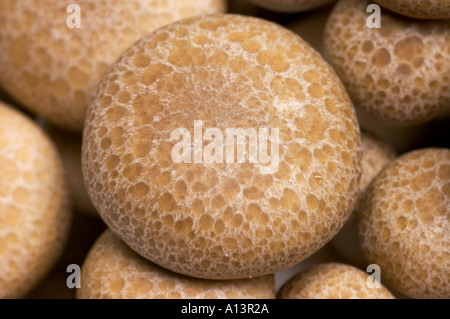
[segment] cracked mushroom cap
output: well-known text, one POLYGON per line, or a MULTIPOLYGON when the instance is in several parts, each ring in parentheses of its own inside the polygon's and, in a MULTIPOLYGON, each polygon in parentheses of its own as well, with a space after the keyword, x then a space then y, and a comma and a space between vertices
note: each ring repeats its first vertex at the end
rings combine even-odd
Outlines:
POLYGON ((384 279, 395 289, 412 298, 450 298, 449 266, 450 262, 450 149, 430 148, 413 151, 403 155, 387 166, 375 179, 367 191, 359 224, 362 249, 369 262, 378 264, 381 268, 384 279))
POLYGON ((206 299, 275 299, 274 275, 269 275, 250 279, 230 280, 207 280, 189 277, 171 272, 152 263, 140 256, 132 250, 108 228, 100 237, 91 249, 82 267, 81 287, 77 292, 77 298, 82 299, 206 299))
POLYGON ((62 252, 68 234, 71 217, 68 192, 61 161, 55 147, 50 140, 37 125, 24 115, 0 102, 0 283, 0 298, 20 298, 24 296, 44 277, 54 264, 62 252))
POLYGON ((375 2, 384 7, 399 14, 418 19, 450 19, 450 2, 447 0, 375 0, 375 2))
POLYGON ((314 9, 326 5, 336 0, 247 0, 250 2, 260 7, 273 11, 285 13, 290 13, 301 12, 314 9))
POLYGON ((182 18, 195 15, 224 12, 225 8, 225 0, 124 0, 106 1, 80 0, 76 2, 80 9, 81 28, 68 28, 67 22, 74 11, 67 12, 67 8, 73 1, 50 0, 44 1, 36 0, 20 1, 0 0, 0 84, 10 94, 31 111, 41 116, 50 122, 62 128, 78 131, 82 130, 87 107, 95 89, 109 65, 113 63, 125 49, 146 34, 162 26, 182 18))
POLYGON ((330 66, 302 39, 288 30, 268 21, 236 15, 212 15, 183 20, 153 32, 126 51, 104 78, 89 111, 83 138, 83 171, 88 191, 101 216, 114 232, 139 254, 161 266, 186 275, 209 279, 234 279, 260 276, 293 266, 316 251, 332 238, 344 223, 357 196, 360 171, 360 134, 353 107, 342 85, 330 66), (265 164, 263 145, 257 163, 236 163, 236 153, 231 163, 225 163, 226 147, 216 146, 215 151, 223 156, 216 161, 196 163, 176 162, 172 156, 180 140, 172 134, 183 127, 185 135, 194 136, 194 121, 203 121, 203 132, 211 128, 218 136, 228 128, 271 132, 272 163, 265 164), (279 142, 275 143, 274 130, 279 130, 279 142))
POLYGON ((296 275, 285 284, 278 293, 278 298, 283 299, 394 299, 394 297, 382 284, 378 287, 374 286, 373 279, 368 276, 370 275, 355 267, 338 263, 328 263, 326 264, 320 264, 296 275))
POLYGON ((439 115, 450 102, 450 65, 448 58, 450 51, 450 20, 436 21, 421 21, 395 15, 383 10, 381 16, 381 28, 368 28, 366 24, 368 16, 366 10, 371 1, 347 0, 340 0, 333 9, 326 27, 324 42, 324 56, 334 67, 347 89, 354 103, 355 107, 389 125, 402 126, 411 126, 426 122, 439 115))

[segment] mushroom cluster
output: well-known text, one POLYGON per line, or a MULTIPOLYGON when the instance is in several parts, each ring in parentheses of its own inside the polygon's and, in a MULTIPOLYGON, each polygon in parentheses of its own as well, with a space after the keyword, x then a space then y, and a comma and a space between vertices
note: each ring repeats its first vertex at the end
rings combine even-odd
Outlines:
POLYGON ((20 1, 0 0, 0 298, 162 299, 335 299, 450 298, 450 59, 450 4, 444 0, 334 0, 136 0, 20 1))

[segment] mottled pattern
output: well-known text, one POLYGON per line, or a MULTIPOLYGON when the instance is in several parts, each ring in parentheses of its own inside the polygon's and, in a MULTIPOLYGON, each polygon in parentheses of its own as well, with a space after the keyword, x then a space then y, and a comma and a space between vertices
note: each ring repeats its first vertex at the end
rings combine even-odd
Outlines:
POLYGON ((107 230, 101 236, 94 245, 88 255, 82 268, 81 289, 77 290, 77 298, 82 299, 207 299, 275 299, 274 275, 271 275, 249 279, 222 281, 198 279, 173 273, 158 266, 141 257, 132 250, 111 231, 107 230))
POLYGON ((450 49, 450 20, 438 21, 423 21, 406 18, 391 14, 386 10, 382 10, 380 29, 369 29, 366 24, 369 14, 365 12, 371 1, 347 0, 340 0, 333 10, 326 27, 324 45, 325 56, 335 68, 348 91, 356 107, 387 124, 405 126, 423 123, 437 116, 450 102, 450 65, 449 61, 450 49))
POLYGON ((360 134, 353 107, 343 87, 329 65, 299 37, 278 25, 258 19, 234 15, 213 15, 184 20, 158 30, 132 46, 110 70, 101 83, 88 115, 83 140, 83 171, 88 190, 102 217, 115 233, 141 255, 170 270, 197 277, 212 279, 233 279, 268 274, 294 265, 313 253, 334 236, 348 216, 358 192, 360 169, 360 134), (280 132, 280 165, 275 174, 261 174, 262 164, 175 164, 171 158, 171 151, 176 142, 171 140, 171 133, 181 126, 193 133, 193 121, 204 120, 203 128, 215 127, 224 132, 226 128, 278 128, 280 132))
POLYGON ((410 17, 420 19, 450 19, 450 1, 446 0, 376 0, 373 1, 388 9, 400 14, 410 17))
POLYGON ((352 213, 338 234, 332 239, 331 243, 338 253, 346 260, 354 265, 363 267, 367 265, 362 253, 358 236, 358 213, 364 197, 363 195, 368 185, 383 168, 396 158, 396 154, 388 144, 369 133, 362 132, 361 136, 362 146, 362 170, 359 188, 360 192, 352 213))
POLYGON ((336 263, 329 263, 327 264, 320 264, 298 274, 288 281, 281 289, 278 294, 279 299, 394 299, 394 297, 382 284, 378 288, 369 286, 375 284, 368 274, 354 267, 348 265, 336 263))
POLYGON ((264 8, 270 10, 279 12, 288 13, 300 12, 309 10, 317 8, 335 1, 336 0, 247 0, 256 5, 264 8))
POLYGON ((450 184, 450 149, 429 148, 410 152, 400 157, 386 167, 368 188, 360 220, 360 233, 362 248, 369 262, 378 264, 381 268, 384 279, 397 290, 406 295, 413 298, 450 298, 450 184))
POLYGON ((75 2, 70 0, 24 0, 20 1, 0 0, 0 85, 26 107, 31 111, 43 117, 54 124, 66 129, 82 131, 87 107, 95 89, 108 66, 115 61, 126 48, 146 34, 162 26, 182 18, 194 15, 223 12, 225 8, 225 0, 80 0, 75 2), (79 4, 81 11, 81 29, 68 29, 66 22, 70 14, 66 12, 67 6, 72 3, 79 4))
POLYGON ((69 207, 68 193, 63 175, 62 165, 55 148, 48 138, 33 122, 17 111, 4 104, 0 103, 0 298, 21 298, 34 287, 50 269, 54 264, 62 251, 68 232, 71 214, 69 207))

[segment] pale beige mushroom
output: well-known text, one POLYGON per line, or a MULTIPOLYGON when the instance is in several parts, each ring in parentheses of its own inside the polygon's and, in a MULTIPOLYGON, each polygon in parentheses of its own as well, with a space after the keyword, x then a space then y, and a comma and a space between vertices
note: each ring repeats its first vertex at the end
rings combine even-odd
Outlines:
POLYGON ((35 286, 53 266, 63 250, 68 233, 71 217, 71 213, 68 190, 60 157, 54 145, 39 127, 29 118, 8 106, 0 102, 0 283, 0 298, 21 298, 35 286))
POLYGON ((269 275, 250 279, 232 280, 209 280, 199 279, 173 273, 150 262, 137 254, 132 250, 110 230, 106 230, 95 243, 82 266, 81 287, 77 292, 78 299, 219 299, 275 299, 274 275, 269 275))
POLYGON ((324 45, 324 56, 334 67, 347 89, 356 108, 388 125, 401 126, 410 126, 424 123, 438 116, 450 103, 450 65, 448 57, 450 53, 450 20, 424 21, 399 16, 381 9, 381 28, 369 28, 367 24, 370 15, 365 11, 371 2, 367 0, 340 0, 333 9, 326 27, 324 45))
POLYGON ((447 0, 375 0, 375 2, 386 8, 402 15, 418 19, 450 19, 450 2, 447 0))
POLYGON ((104 79, 90 108, 83 137, 83 170, 88 191, 101 216, 114 232, 138 253, 157 264, 176 272, 208 279, 232 279, 269 274, 295 265, 319 249, 335 235, 348 217, 357 195, 360 170, 360 134, 353 107, 341 83, 329 65, 302 39, 285 28, 264 20, 236 15, 211 15, 184 20, 159 29, 135 44, 113 65, 104 79), (226 133, 226 128, 261 129, 279 130, 279 156, 271 163, 245 163, 177 163, 172 157, 172 151, 178 142, 172 139, 172 133, 183 127, 193 136, 194 123, 197 119, 204 122, 203 130, 215 128, 226 133))
POLYGON ((283 299, 394 299, 394 296, 380 283, 375 282, 368 274, 357 268, 352 266, 338 263, 326 263, 317 265, 307 270, 296 275, 287 282, 278 293, 278 298, 283 299))
POLYGON ((0 0, 0 85, 29 110, 61 128, 77 131, 82 130, 87 108, 97 86, 109 65, 113 63, 125 49, 146 34, 162 26, 182 18, 197 15, 225 12, 225 0, 122 0, 108 1, 86 0, 71 1, 67 0, 34 0, 20 1, 0 0), (79 18, 81 28, 76 28, 75 21, 79 18))
POLYGON ((450 260, 450 149, 436 148, 428 148, 410 152, 399 157, 385 168, 375 179, 367 189, 359 224, 362 249, 369 263, 378 264, 387 283, 395 289, 412 298, 450 298, 449 270, 450 260))

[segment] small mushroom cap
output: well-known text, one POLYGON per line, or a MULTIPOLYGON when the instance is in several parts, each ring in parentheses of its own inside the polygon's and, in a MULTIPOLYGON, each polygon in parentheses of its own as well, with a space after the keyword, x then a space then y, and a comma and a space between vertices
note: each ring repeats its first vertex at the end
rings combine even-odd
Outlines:
POLYGON ((317 265, 307 270, 296 275, 286 283, 278 293, 278 298, 283 299, 394 299, 394 297, 383 285, 376 286, 374 280, 368 274, 357 268, 348 265, 337 263, 326 263, 317 265))
POLYGON ((334 8, 329 18, 325 32, 324 45, 324 56, 334 67, 347 89, 355 107, 386 124, 396 126, 410 126, 424 123, 438 116, 446 106, 450 104, 450 64, 448 60, 450 49, 450 20, 424 21, 399 16, 381 9, 381 28, 368 28, 367 23, 369 15, 366 11, 370 1, 348 0, 340 0, 334 8))
POLYGON ((449 235, 450 225, 450 149, 436 148, 428 148, 410 152, 401 156, 391 163, 376 177, 367 190, 363 205, 359 226, 362 249, 369 263, 376 263, 381 267, 385 280, 395 289, 412 298, 450 298, 449 270, 450 258, 450 239, 449 235))
POLYGON ((156 265, 141 257, 132 250, 110 230, 106 230, 95 243, 88 255, 82 267, 81 287, 77 292, 77 298, 82 299, 97 299, 101 298, 114 299, 271 299, 275 298, 274 276, 270 275, 248 279, 234 280, 207 280, 189 277, 171 272, 156 265))
POLYGON ((62 252, 68 234, 71 217, 70 202, 62 164, 56 148, 44 132, 29 118, 8 106, 0 102, 0 283, 0 298, 20 298, 24 296, 39 282, 55 263, 62 252))

